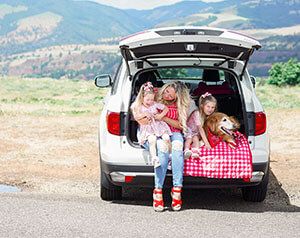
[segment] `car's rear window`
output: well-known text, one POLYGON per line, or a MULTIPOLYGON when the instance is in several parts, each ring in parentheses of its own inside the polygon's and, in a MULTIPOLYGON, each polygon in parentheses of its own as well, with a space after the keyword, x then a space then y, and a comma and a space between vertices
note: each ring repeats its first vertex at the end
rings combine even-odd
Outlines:
MULTIPOLYGON (((190 80, 199 80, 203 79, 203 74, 204 70, 202 68, 182 67, 178 67, 174 68, 163 68, 157 69, 157 72, 162 80, 166 80, 170 79, 172 80, 176 79, 185 80, 183 79, 190 80)), ((219 74, 218 78, 222 81, 225 80, 225 75, 223 70, 214 70, 219 74)))
POLYGON ((204 69, 196 68, 183 68, 179 67, 181 68, 165 68, 159 69, 157 70, 159 75, 161 79, 197 79, 202 78, 203 70, 204 69))

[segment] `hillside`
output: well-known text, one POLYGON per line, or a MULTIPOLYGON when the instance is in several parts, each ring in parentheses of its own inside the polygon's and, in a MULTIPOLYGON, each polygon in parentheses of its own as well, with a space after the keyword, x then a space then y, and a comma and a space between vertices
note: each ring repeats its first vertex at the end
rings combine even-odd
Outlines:
POLYGON ((215 2, 207 3, 199 1, 184 1, 168 6, 159 7, 152 10, 142 11, 130 10, 129 13, 136 16, 140 19, 150 21, 154 25, 164 26, 167 25, 203 25, 212 24, 212 26, 238 29, 269 28, 293 26, 300 23, 300 0, 271 0, 246 0, 242 1, 238 0, 226 0, 221 2, 215 2))
POLYGON ((0 58, 0 71, 4 75, 21 75, 27 77, 39 77, 66 78, 93 79, 95 75, 103 73, 113 73, 120 61, 120 57, 117 52, 118 48, 116 45, 65 45, 61 46, 55 46, 43 48, 30 52, 15 54, 5 57, 0 58))
POLYGON ((293 26, 300 23, 300 4, 299 0, 292 0, 288 1, 280 0, 269 1, 267 0, 245 1, 229 0, 213 3, 207 3, 199 1, 185 1, 167 6, 159 7, 149 10, 122 10, 115 8, 88 1, 58 0, 2 0, 0 4, 0 54, 9 54, 38 49, 42 47, 48 47, 53 45, 72 44, 95 44, 101 39, 122 36, 151 27, 160 26, 183 25, 207 25, 217 27, 236 29, 247 29, 285 27, 293 26))
POLYGON ((140 22, 123 11, 115 8, 87 1, 58 0, 43 0, 39 1, 33 0, 2 0, 0 4, 0 54, 9 54, 32 50, 53 45, 72 44, 86 44, 97 43, 98 39, 125 35, 139 30, 145 27, 140 22))
POLYGON ((77 77, 88 79, 99 72, 113 72, 119 61, 116 45, 120 37, 152 27, 186 25, 207 26, 234 29, 258 38, 263 42, 263 48, 251 61, 259 75, 266 75, 271 63, 280 60, 286 60, 290 57, 299 57, 300 14, 300 0, 294 0, 247 0, 243 1, 233 0, 226 0, 221 2, 183 1, 178 3, 149 10, 123 10, 88 1, 62 0, 1 0, 0 5, 0 74, 9 75, 65 77, 77 77), (113 45, 114 51, 108 50, 104 45, 113 45), (96 50, 84 50, 90 47, 96 50), (57 49, 60 49, 60 53, 56 54, 57 49), (38 53, 44 50, 48 53, 38 53))

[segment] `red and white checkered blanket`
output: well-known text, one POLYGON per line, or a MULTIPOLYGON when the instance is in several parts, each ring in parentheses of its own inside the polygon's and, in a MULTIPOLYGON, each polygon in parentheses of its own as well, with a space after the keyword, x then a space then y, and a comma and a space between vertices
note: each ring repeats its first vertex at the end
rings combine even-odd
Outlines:
POLYGON ((222 141, 212 149, 207 149, 203 146, 198 149, 193 149, 193 152, 199 153, 199 158, 190 158, 185 160, 184 171, 184 176, 193 176, 213 178, 224 178, 233 179, 231 178, 250 179, 252 176, 252 156, 248 141, 246 137, 240 133, 236 131, 236 141, 237 145, 236 149, 230 148, 226 142, 222 141))

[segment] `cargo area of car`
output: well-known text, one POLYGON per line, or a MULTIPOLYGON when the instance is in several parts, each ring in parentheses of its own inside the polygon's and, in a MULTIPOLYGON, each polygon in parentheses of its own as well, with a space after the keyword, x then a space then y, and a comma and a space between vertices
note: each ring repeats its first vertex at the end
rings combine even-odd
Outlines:
MULTIPOLYGON (((156 87, 159 88, 169 81, 180 80, 186 84, 190 91, 190 95, 197 105, 200 96, 206 92, 210 92, 217 100, 218 104, 218 111, 225 113, 230 116, 235 116, 241 124, 240 133, 246 134, 243 109, 242 102, 238 85, 238 80, 234 74, 228 71, 222 69, 204 68, 191 69, 181 68, 164 68, 162 69, 155 69, 142 71, 134 75, 132 83, 133 87, 131 98, 131 103, 133 102, 142 84, 149 81, 156 87), (188 74, 192 71, 191 75, 188 74)), ((129 109, 126 128, 128 140, 135 146, 139 146, 137 136, 138 123, 133 118, 129 109)))

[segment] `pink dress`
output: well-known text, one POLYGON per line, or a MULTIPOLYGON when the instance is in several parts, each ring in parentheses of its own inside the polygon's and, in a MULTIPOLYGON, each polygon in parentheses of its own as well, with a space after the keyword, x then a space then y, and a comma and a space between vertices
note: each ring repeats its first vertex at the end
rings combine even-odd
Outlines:
POLYGON ((198 110, 195 110, 190 116, 187 121, 188 132, 185 136, 185 138, 193 138, 191 137, 198 135, 199 137, 199 126, 203 126, 204 122, 204 121, 203 117, 202 119, 198 110))
MULTIPOLYGON (((156 120, 153 118, 151 123, 146 125, 140 125, 140 134, 139 143, 142 144, 147 140, 149 135, 155 135, 158 137, 162 136, 164 134, 172 135, 170 128, 166 122, 156 120)), ((156 102, 151 106, 147 108, 143 104, 140 109, 140 113, 144 113, 146 112, 150 114, 150 115, 154 117, 154 115, 159 113, 159 111, 163 110, 165 107, 165 105, 156 102)))

